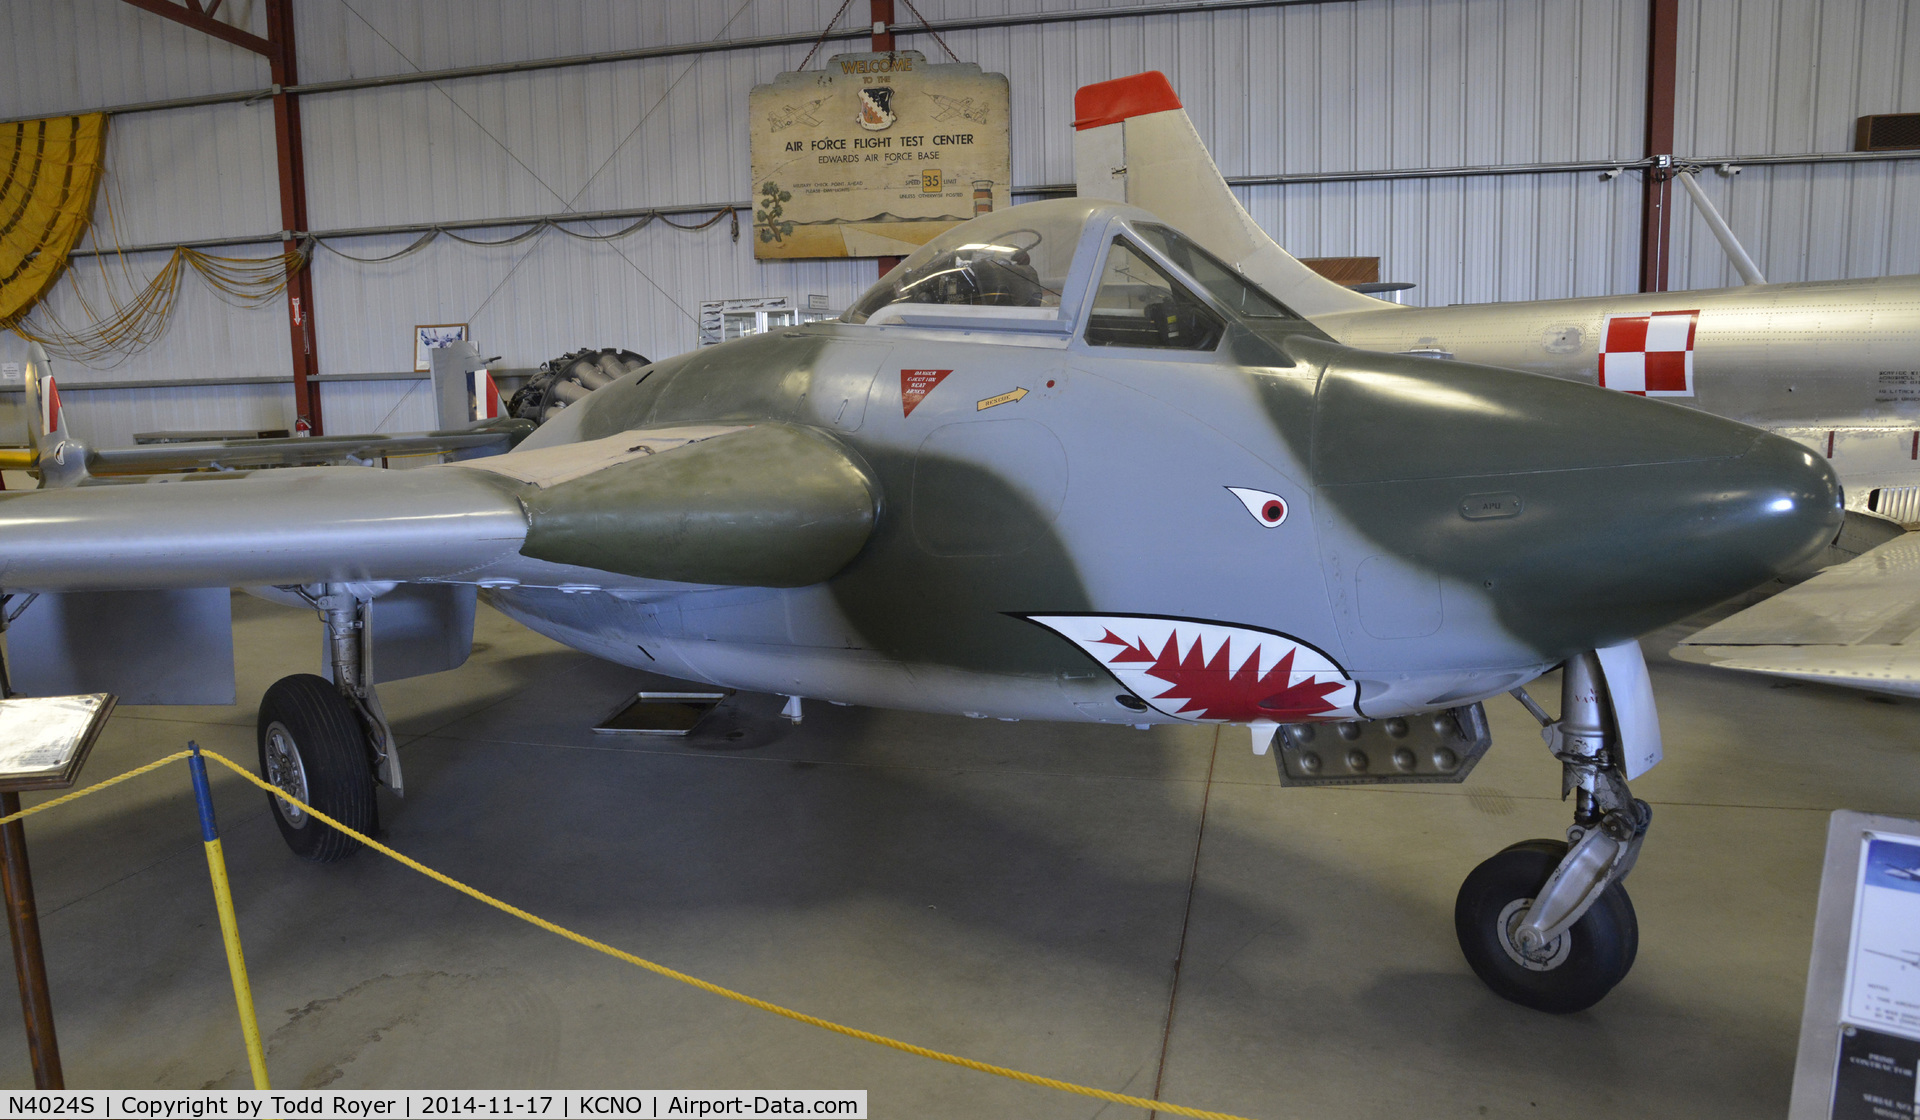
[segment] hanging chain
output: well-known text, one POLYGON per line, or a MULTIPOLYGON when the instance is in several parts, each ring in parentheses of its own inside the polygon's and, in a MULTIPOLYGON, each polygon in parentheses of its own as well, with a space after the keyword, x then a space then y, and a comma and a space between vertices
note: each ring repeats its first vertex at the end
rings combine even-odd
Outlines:
POLYGON ((954 62, 960 62, 957 56, 946 43, 942 37, 932 26, 919 11, 913 0, 904 0, 908 8, 916 18, 918 18, 925 29, 954 62))
POLYGON ((804 71, 814 55, 825 41, 832 29, 851 4, 853 0, 845 0, 841 6, 813 44, 808 54, 798 69, 804 71))

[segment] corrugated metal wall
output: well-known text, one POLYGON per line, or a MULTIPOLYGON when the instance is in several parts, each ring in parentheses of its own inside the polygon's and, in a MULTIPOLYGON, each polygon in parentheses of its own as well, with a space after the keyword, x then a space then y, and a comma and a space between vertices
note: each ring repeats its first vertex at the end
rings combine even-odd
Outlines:
MULTIPOLYGON (((1071 97, 1080 85, 1153 67, 1167 71, 1227 175, 1638 158, 1642 143, 1647 0, 1355 0, 1336 3, 947 33, 947 46, 1012 81, 1016 184, 1071 183, 1071 97)), ((800 63, 806 47, 786 46, 310 96, 304 99, 309 206, 315 229, 744 200, 750 195, 745 108, 750 87, 800 63)), ((483 352, 524 367, 580 345, 623 345, 658 357, 692 347, 701 299, 820 293, 842 307, 873 277, 871 262, 757 263, 725 222, 698 233, 655 225, 614 242, 580 241, 550 230, 515 245, 468 245, 446 238, 392 263, 360 264, 322 250, 314 265, 321 369, 328 374, 408 371, 414 323, 468 321, 483 352)), ((1414 281, 1411 302, 1433 304, 1631 291, 1637 279, 1639 189, 1634 172, 1609 182, 1587 173, 1252 187, 1239 192, 1257 219, 1299 255, 1380 255, 1385 279, 1414 281)), ((1907 0, 1683 0, 1678 151, 1693 156, 1847 150, 1856 114, 1920 108, 1920 23, 1907 0)), ((295 5, 303 80, 325 81, 643 46, 790 33, 822 27, 838 0, 657 3, 593 0, 532 6, 509 0, 303 0, 295 5)), ((0 74, 0 116, 265 85, 265 62, 112 0, 8 0, 10 70, 0 74)), ((134 243, 271 231, 279 226, 270 109, 263 102, 116 118, 108 155, 120 241, 134 243)), ((1920 165, 1759 168, 1705 181, 1772 280, 1920 272, 1920 232, 1898 219, 1920 200, 1920 165)), ((285 312, 235 310, 190 280, 173 331, 156 347, 99 376, 121 380, 288 374, 285 312)), ((291 395, 275 388, 205 387, 88 393, 74 399, 106 442, 146 428, 286 426, 291 395)), ((404 430, 431 421, 427 392, 415 382, 328 383, 323 401, 329 431, 404 430)), ((1716 244, 1683 202, 1676 222, 1675 287, 1732 282, 1716 244)), ((1055 0, 916 0, 933 20, 1104 6, 1055 0)), ((412 243, 402 235, 338 242, 352 256, 383 257, 412 243)), ((74 281, 97 285, 100 265, 80 263, 74 281)), ((470 232, 475 241, 511 238, 511 228, 470 232)), ((63 316, 77 313, 72 294, 51 301, 63 316)), ((944 59, 929 36, 905 44, 944 59)))
MULTIPOLYGON (((1698 0, 1681 5, 1679 106, 1675 143, 1680 152, 1701 156, 1850 151, 1857 116, 1920 110, 1920 12, 1910 0, 1698 0)), ((1911 216, 1920 212, 1920 161, 1894 163, 1746 168, 1731 178, 1711 171, 1700 179, 1769 281, 1784 281, 1920 273, 1920 232, 1911 216)), ((1705 224, 1683 207, 1675 223, 1673 287, 1717 287, 1738 282, 1705 224)))

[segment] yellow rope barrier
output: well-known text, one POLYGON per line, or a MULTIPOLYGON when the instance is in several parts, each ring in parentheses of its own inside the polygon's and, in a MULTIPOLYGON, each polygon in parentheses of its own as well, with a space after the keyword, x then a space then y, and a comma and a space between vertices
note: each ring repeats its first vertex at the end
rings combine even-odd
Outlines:
MULTIPOLYGON (((624 951, 509 904, 427 866, 339 822, 282 791, 221 754, 202 748, 200 752, 274 797, 285 800, 329 826, 413 870, 486 905, 583 946, 648 971, 759 1010, 842 1035, 917 1056, 1008 1079, 1117 1104, 1200 1120, 1248 1120, 1234 1114, 1205 1110, 1105 1090, 988 1063, 898 1040, 884 1035, 840 1024, 733 990, 624 951)), ((189 752, 182 751, 78 791, 0 819, 1 824, 69 802, 188 757, 189 752)))
POLYGON ((16 813, 0 818, 1 825, 25 818, 81 798, 187 758, 191 752, 183 750, 84 788, 24 809, 16 813))

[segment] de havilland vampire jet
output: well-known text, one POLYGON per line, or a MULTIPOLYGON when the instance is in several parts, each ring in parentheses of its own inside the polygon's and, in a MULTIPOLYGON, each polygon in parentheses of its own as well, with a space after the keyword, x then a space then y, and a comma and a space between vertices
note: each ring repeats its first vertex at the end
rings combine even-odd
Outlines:
MULTIPOLYGON (((1460 780, 1491 742, 1481 702, 1564 665, 1559 718, 1532 705, 1577 797, 1569 839, 1522 842, 1479 865, 1459 892, 1455 930, 1472 968, 1503 997, 1553 1012, 1589 1007, 1626 975, 1638 940, 1623 886, 1652 816, 1627 785, 1661 754, 1638 636, 1801 564, 1834 537, 1843 516, 1838 482, 1824 459, 1790 440, 1713 415, 1553 377, 1345 346, 1167 221, 1140 207, 1083 197, 1019 205, 964 222, 920 248, 840 317, 686 353, 627 374, 571 405, 504 454, 407 470, 311 466, 114 482, 59 468, 91 457, 58 433, 39 452, 47 488, 0 499, 0 589, 37 595, 11 625, 63 645, 62 665, 209 637, 196 620, 240 585, 316 609, 328 633, 332 678, 292 676, 270 688, 259 709, 260 762, 271 783, 350 824, 372 825, 375 781, 399 786, 400 763, 373 684, 459 663, 470 648, 474 595, 556 641, 621 664, 732 688, 845 703, 968 715, 1138 725, 1209 723, 1250 726, 1287 783, 1460 780), (145 620, 140 641, 95 649, 125 619, 145 620), (403 630, 412 653, 381 652, 380 638, 403 630)), ((269 798, 288 843, 308 859, 338 859, 354 845, 282 801, 269 798)), ((12 667, 46 660, 14 646, 12 667)))
POLYGON ((1443 356, 1541 373, 1664 400, 1759 426, 1799 442, 1829 460, 1845 485, 1849 514, 1846 533, 1821 561, 1841 560, 1813 579, 1684 639, 1674 656, 1726 668, 1920 697, 1920 617, 1920 538, 1900 530, 1920 520, 1920 275, 1428 308, 1405 307, 1370 298, 1320 277, 1274 243, 1235 200, 1163 74, 1149 72, 1081 88, 1076 97, 1076 177, 1079 196, 1133 203, 1162 215, 1343 344, 1364 349, 1443 356))
POLYGON ((1904 523, 1920 522, 1920 276, 1889 277, 1434 307, 1403 306, 1365 295, 1322 277, 1288 254, 1259 227, 1232 194, 1163 73, 1152 71, 1080 88, 1076 96, 1075 168, 1077 194, 1138 205, 1162 216, 1342 343, 1356 348, 1447 357, 1562 377, 1680 404, 1759 426, 1801 442, 1830 460, 1846 487, 1849 508, 1875 511, 1904 523))

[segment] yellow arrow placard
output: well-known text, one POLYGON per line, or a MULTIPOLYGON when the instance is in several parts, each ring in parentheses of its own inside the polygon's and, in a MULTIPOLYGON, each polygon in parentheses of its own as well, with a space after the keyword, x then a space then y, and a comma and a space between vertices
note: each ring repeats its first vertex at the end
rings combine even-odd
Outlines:
POLYGON ((1019 387, 1014 390, 981 400, 977 402, 977 411, 982 411, 1001 404, 1019 401, 1030 392, 1025 387, 1019 387))

